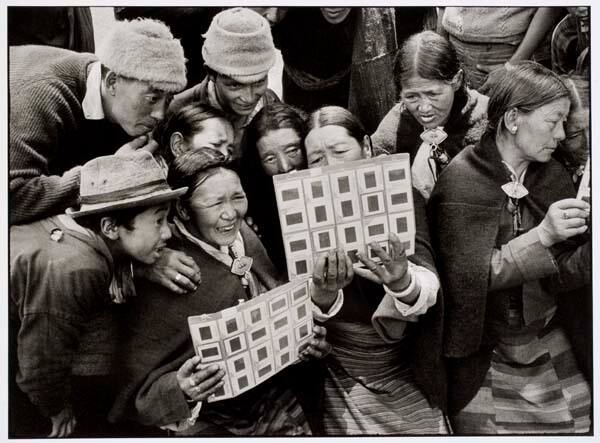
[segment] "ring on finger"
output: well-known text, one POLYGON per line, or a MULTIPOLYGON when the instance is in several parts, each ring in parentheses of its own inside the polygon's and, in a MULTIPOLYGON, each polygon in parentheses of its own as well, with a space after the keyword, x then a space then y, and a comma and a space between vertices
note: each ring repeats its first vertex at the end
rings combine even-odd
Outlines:
POLYGON ((177 273, 176 277, 175 278, 175 282, 179 282, 183 279, 183 275, 181 273, 177 273))
POLYGON ((563 211, 562 216, 562 218, 566 220, 567 219, 569 219, 568 213, 565 209, 565 211, 563 211))
POLYGON ((197 386, 197 382, 193 379, 195 378, 190 377, 190 384, 192 387, 196 387, 197 386))

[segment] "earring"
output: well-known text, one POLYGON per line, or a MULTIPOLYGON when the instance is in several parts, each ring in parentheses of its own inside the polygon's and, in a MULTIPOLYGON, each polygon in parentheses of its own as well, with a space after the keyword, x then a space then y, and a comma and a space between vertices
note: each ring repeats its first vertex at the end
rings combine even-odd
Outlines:
POLYGON ((516 133, 518 128, 516 127, 518 126, 513 126, 511 129, 511 133, 514 134, 516 133))

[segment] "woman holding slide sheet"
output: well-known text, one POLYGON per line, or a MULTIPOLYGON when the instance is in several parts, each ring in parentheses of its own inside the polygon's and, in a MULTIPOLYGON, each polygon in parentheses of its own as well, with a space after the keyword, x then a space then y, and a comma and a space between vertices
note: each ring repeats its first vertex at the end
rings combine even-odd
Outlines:
MULTIPOLYGON (((188 316, 218 312, 280 285, 277 274, 260 241, 244 221, 248 203, 238 176, 228 165, 226 156, 216 150, 202 149, 177 155, 171 165, 168 181, 174 183, 189 183, 188 192, 177 202, 174 220, 174 234, 168 246, 187 253, 202 270, 202 281, 191 295, 175 297, 166 289, 140 281, 135 283, 140 300, 132 305, 125 323, 126 327, 121 348, 121 390, 111 414, 112 420, 131 419, 143 424, 170 430, 181 436, 202 435, 308 435, 319 431, 319 369, 306 362, 291 366, 250 390, 232 399, 209 403, 205 400, 221 387, 225 372, 217 366, 203 363, 195 356, 187 321, 188 316), (243 270, 233 265, 237 261, 245 263, 243 270)), ((324 328, 316 327, 313 338, 303 356, 323 357, 330 348, 324 340, 324 328)))
MULTIPOLYGON (((318 256, 313 269, 314 286, 328 291, 313 296, 313 303, 330 313, 323 319, 333 351, 326 359, 328 373, 325 382, 324 426, 327 433, 337 435, 362 434, 446 434, 448 430, 442 411, 445 406, 445 376, 441 359, 442 309, 440 288, 431 249, 423 199, 419 193, 413 190, 416 225, 415 254, 408 259, 397 236, 391 234, 389 252, 374 242, 370 247, 383 263, 381 267, 365 256, 356 254, 366 268, 354 268, 347 254, 340 249, 318 256)), ((370 140, 362 126, 350 112, 340 107, 329 106, 317 110, 310 116, 305 144, 309 167, 325 166, 371 157, 370 140)))

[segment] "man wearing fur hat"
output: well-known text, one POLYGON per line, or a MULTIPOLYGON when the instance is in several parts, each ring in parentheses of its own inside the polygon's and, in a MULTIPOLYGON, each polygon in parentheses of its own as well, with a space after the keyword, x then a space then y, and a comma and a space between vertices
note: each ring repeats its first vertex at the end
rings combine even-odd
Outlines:
MULTIPOLYGON (((10 298, 9 302, 10 346, 10 363, 9 432, 11 437, 66 437, 74 431, 76 425, 75 410, 79 417, 86 417, 102 399, 83 392, 71 375, 84 327, 94 316, 106 309, 112 300, 116 302, 135 294, 131 270, 131 260, 151 264, 157 260, 171 235, 167 220, 169 202, 186 192, 187 188, 172 190, 167 183, 165 171, 149 152, 120 156, 103 156, 92 160, 80 168, 80 205, 63 214, 39 220, 30 224, 12 226, 10 230, 10 298)), ((101 415, 93 425, 104 432, 101 415)))
POLYGON ((234 159, 240 157, 241 142, 247 126, 258 111, 266 104, 280 101, 276 94, 268 88, 268 72, 275 63, 276 55, 270 28, 269 22, 259 14, 247 8, 234 8, 224 10, 214 17, 205 36, 202 52, 208 74, 202 82, 176 96, 171 108, 177 108, 194 100, 224 111, 234 126, 235 134, 234 144, 236 148, 233 155, 234 159))
POLYGON ((26 223, 62 212, 76 203, 81 165, 92 158, 117 152, 126 153, 141 148, 151 151, 157 147, 147 135, 163 117, 173 95, 186 87, 185 62, 182 47, 166 26, 158 21, 145 19, 116 23, 97 53, 99 57, 46 46, 10 47, 9 84, 10 114, 9 146, 10 152, 9 180, 10 198, 10 224, 26 223))

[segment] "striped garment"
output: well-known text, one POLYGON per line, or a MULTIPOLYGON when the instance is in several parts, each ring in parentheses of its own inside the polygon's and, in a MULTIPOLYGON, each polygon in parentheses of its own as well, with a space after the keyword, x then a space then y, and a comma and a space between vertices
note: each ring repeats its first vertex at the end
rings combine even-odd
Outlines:
POLYGON ((577 367, 571 346, 563 330, 552 322, 537 333, 530 333, 536 327, 535 323, 520 333, 502 334, 502 341, 494 350, 491 365, 484 382, 474 399, 456 416, 451 418, 454 430, 461 434, 492 434, 561 433, 584 433, 589 431, 591 422, 591 396, 590 387, 577 367))
POLYGON ((255 408, 245 410, 241 407, 232 407, 224 408, 215 407, 200 412, 200 419, 192 426, 184 431, 176 433, 177 436, 191 436, 206 435, 223 436, 229 434, 240 436, 302 436, 311 435, 311 431, 301 406, 292 390, 286 387, 281 383, 270 383, 268 388, 262 386, 246 393, 255 397, 255 408))
POLYGON ((439 409, 430 407, 429 403, 414 382, 414 377, 406 359, 406 347, 402 343, 392 344, 385 343, 370 325, 331 320, 327 322, 328 340, 333 346, 333 351, 327 359, 328 375, 325 381, 325 403, 324 424, 327 435, 374 434, 449 434, 445 418, 439 409))

